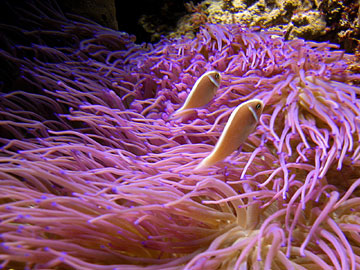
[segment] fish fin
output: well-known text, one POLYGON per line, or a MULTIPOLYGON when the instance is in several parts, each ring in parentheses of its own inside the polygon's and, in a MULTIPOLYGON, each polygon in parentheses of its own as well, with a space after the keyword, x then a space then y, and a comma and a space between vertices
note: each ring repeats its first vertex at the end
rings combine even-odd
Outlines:
POLYGON ((211 153, 210 155, 206 157, 195 167, 194 171, 202 170, 207 168, 211 166, 217 162, 214 163, 211 159, 211 153))
POLYGON ((181 119, 181 121, 192 115, 195 111, 195 109, 181 109, 180 107, 180 109, 176 111, 170 115, 169 120, 181 119))
POLYGON ((195 167, 194 171, 199 171, 205 169, 209 167, 210 166, 206 164, 205 159, 204 159, 195 167))

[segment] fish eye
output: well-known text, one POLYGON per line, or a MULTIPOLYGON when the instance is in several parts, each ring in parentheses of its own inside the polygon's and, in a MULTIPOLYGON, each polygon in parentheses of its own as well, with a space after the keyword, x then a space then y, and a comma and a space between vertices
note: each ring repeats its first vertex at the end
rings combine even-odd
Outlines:
POLYGON ((215 79, 217 79, 217 81, 220 77, 219 73, 215 73, 215 79))
POLYGON ((255 110, 259 110, 261 108, 261 104, 259 103, 257 103, 255 108, 257 109, 255 110))

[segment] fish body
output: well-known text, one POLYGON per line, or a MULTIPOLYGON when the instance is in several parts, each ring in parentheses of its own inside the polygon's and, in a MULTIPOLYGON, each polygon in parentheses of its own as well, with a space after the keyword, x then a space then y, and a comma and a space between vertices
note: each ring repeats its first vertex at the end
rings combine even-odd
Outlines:
POLYGON ((252 133, 256 126, 258 122, 259 118, 262 113, 264 105, 262 101, 258 99, 253 99, 239 105, 231 114, 220 137, 211 153, 194 169, 196 170, 203 169, 213 165, 218 162, 223 160, 239 147, 248 137, 252 133))
POLYGON ((208 104, 212 100, 220 86, 221 78, 221 74, 217 71, 210 71, 203 74, 195 83, 187 98, 182 107, 175 111, 172 117, 177 117, 191 113, 194 109, 202 107, 208 104))

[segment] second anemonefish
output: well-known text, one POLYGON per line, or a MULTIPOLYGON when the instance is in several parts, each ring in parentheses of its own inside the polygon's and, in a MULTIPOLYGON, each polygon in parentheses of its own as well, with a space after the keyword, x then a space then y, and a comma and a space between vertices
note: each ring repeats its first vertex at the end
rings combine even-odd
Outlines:
POLYGON ((220 86, 221 78, 221 74, 217 71, 210 71, 205 73, 196 81, 185 102, 178 110, 173 113, 172 117, 178 118, 177 117, 185 115, 190 112, 194 109, 202 107, 208 104, 212 100, 220 86))
POLYGON ((194 170, 204 169, 218 162, 223 160, 239 147, 247 138, 251 134, 255 128, 258 122, 259 118, 262 113, 264 105, 262 101, 258 99, 254 99, 248 101, 241 104, 234 110, 230 116, 220 137, 211 153, 204 159, 201 162, 194 170))

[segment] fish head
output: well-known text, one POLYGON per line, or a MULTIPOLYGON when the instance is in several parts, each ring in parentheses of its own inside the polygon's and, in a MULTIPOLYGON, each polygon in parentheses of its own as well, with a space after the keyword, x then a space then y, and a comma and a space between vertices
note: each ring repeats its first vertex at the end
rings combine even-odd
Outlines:
POLYGON ((248 104, 246 104, 256 124, 258 122, 261 115, 263 111, 264 105, 265 104, 261 101, 263 100, 255 99, 253 99, 249 101, 248 104))
POLYGON ((221 76, 220 72, 216 71, 210 71, 206 73, 206 75, 210 80, 213 85, 214 85, 216 90, 220 87, 221 80, 221 76))

